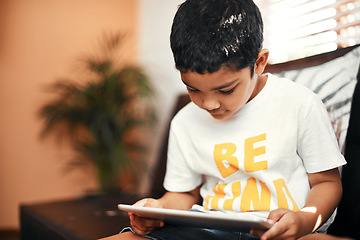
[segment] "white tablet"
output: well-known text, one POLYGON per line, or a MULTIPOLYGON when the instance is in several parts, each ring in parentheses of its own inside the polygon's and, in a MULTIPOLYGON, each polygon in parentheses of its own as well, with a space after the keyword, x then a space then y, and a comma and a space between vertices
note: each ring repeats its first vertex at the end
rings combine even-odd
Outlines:
POLYGON ((241 217, 232 215, 220 214, 222 215, 203 212, 166 209, 161 208, 143 207, 129 205, 123 204, 119 204, 118 207, 120 210, 133 213, 143 217, 162 220, 168 224, 184 226, 191 227, 196 227, 240 232, 241 231, 248 231, 253 228, 255 229, 266 230, 270 228, 271 224, 262 220, 256 219, 249 219, 245 217, 241 217))

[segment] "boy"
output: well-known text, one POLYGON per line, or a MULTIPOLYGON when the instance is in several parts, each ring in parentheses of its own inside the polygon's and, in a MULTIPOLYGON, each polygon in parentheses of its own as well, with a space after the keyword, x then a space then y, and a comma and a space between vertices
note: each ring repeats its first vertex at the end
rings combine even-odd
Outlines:
POLYGON ((117 239, 143 239, 140 235, 154 239, 297 239, 316 230, 328 220, 339 202, 342 191, 338 167, 346 163, 339 151, 334 134, 325 109, 317 96, 305 88, 285 79, 280 79, 270 74, 263 74, 269 54, 268 49, 262 49, 263 35, 263 25, 261 15, 255 4, 250 0, 187 0, 179 8, 174 18, 171 35, 171 46, 177 68, 187 89, 192 102, 180 111, 172 121, 169 144, 167 170, 164 185, 168 192, 159 199, 144 199, 135 204, 154 207, 187 210, 202 200, 202 206, 197 205, 196 209, 219 211, 229 214, 254 214, 261 216, 273 225, 267 232, 254 229, 249 233, 238 233, 201 229, 193 229, 168 226, 161 221, 143 218, 129 213, 132 228, 117 236, 117 239))

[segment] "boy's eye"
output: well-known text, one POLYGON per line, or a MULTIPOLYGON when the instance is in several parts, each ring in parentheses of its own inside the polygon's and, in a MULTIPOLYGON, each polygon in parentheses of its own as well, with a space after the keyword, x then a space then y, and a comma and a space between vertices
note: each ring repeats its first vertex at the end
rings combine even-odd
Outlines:
POLYGON ((222 94, 231 94, 235 89, 235 87, 231 89, 226 91, 220 90, 218 91, 222 94))
POLYGON ((199 90, 187 87, 187 90, 190 92, 198 92, 199 90))

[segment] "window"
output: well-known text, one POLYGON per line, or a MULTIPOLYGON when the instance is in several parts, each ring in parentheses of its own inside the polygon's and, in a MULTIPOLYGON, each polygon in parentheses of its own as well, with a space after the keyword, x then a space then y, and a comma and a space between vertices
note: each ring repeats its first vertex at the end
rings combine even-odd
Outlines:
POLYGON ((269 62, 273 64, 294 60, 336 50, 336 49, 355 45, 360 43, 360 0, 255 0, 261 11, 264 21, 264 46, 270 50, 270 57, 269 62))

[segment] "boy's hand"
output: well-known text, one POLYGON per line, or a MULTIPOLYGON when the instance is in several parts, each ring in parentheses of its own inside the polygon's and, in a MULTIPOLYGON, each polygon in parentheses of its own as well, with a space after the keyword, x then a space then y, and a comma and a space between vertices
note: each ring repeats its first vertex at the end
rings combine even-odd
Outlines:
MULTIPOLYGON (((145 235, 153 231, 154 229, 163 227, 164 226, 164 222, 160 220, 156 220, 142 217, 129 212, 128 214, 130 221, 130 223, 135 233, 136 233, 140 235, 145 235)), ((160 201, 151 198, 147 198, 139 201, 134 204, 134 206, 152 207, 159 208, 163 208, 163 207, 160 201)))
POLYGON ((279 240, 281 239, 285 239, 289 240, 296 239, 301 236, 302 229, 299 227, 303 225, 303 220, 301 212, 294 212, 288 209, 281 208, 270 212, 269 216, 267 220, 269 223, 274 224, 269 230, 265 231, 253 229, 250 233, 253 235, 260 237, 261 240, 268 240, 275 239, 279 240))
MULTIPOLYGON (((199 202, 200 198, 200 186, 188 192, 167 192, 159 199, 146 198, 141 200, 134 204, 134 206, 139 206, 161 208, 173 209, 184 210, 188 210, 194 204, 199 202)), ((145 235, 153 231, 154 229, 164 227, 164 222, 160 220, 156 220, 142 217, 131 213, 129 213, 130 223, 135 233, 141 235, 145 235)))

